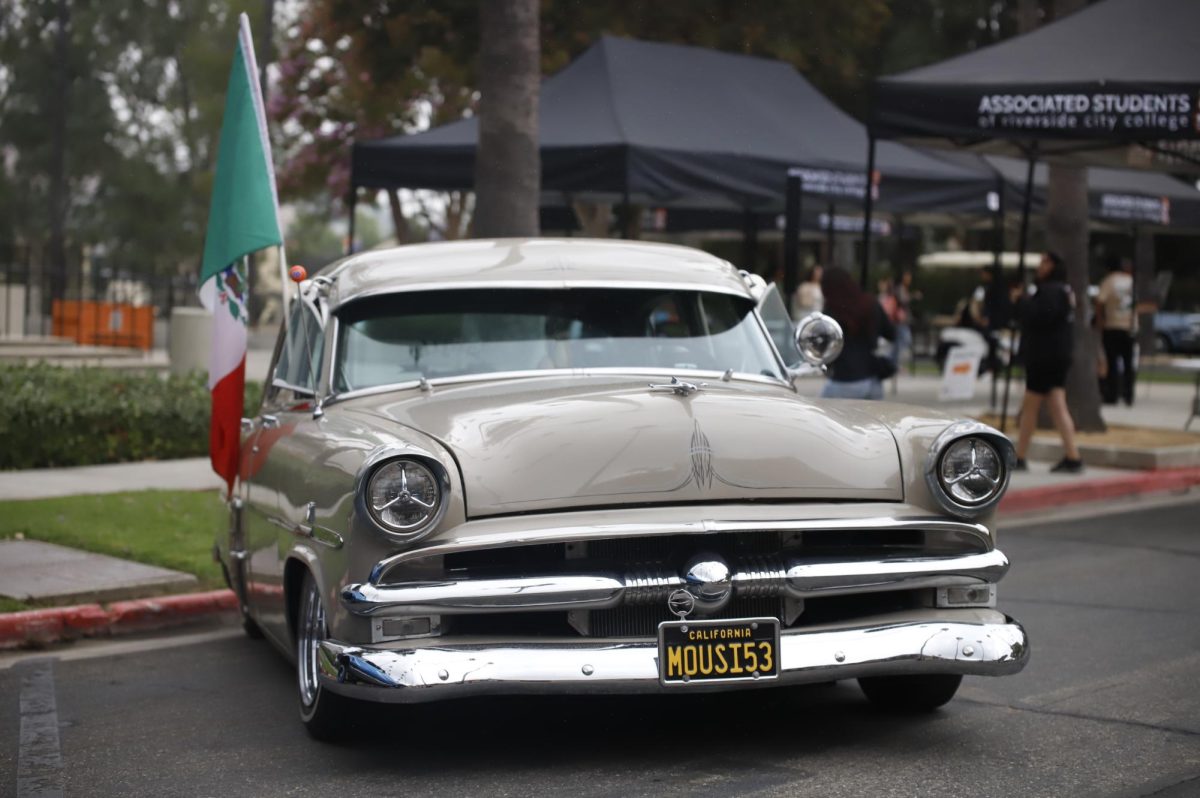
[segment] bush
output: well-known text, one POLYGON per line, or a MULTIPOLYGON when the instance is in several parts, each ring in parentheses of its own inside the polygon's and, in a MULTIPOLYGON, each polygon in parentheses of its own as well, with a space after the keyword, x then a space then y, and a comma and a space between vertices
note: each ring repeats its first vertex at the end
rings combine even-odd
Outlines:
MULTIPOLYGON (((202 456, 208 453, 210 398, 203 375, 163 376, 153 373, 130 373, 98 368, 66 368, 41 364, 0 366, 0 469, 13 469, 85 465, 140 460, 202 456)), ((246 408, 257 407, 260 385, 247 383, 246 408)))

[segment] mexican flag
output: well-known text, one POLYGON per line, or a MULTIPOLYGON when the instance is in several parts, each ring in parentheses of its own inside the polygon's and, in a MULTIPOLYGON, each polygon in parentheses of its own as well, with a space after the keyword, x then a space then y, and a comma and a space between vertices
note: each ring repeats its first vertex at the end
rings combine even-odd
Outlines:
POLYGON ((247 328, 248 272, 245 256, 263 248, 282 244, 276 189, 262 96, 248 18, 244 13, 239 18, 239 38, 228 85, 200 277, 200 299, 213 316, 208 385, 212 395, 210 437, 210 457, 214 471, 225 479, 231 494, 237 474, 243 398, 247 328))

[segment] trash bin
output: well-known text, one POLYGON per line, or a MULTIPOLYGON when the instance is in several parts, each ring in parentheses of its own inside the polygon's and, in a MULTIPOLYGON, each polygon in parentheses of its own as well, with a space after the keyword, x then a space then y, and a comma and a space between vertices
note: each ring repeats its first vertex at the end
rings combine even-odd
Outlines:
POLYGON ((169 368, 172 374, 180 375, 195 371, 207 373, 211 342, 212 316, 206 309, 194 307, 174 307, 171 312, 168 337, 169 368))

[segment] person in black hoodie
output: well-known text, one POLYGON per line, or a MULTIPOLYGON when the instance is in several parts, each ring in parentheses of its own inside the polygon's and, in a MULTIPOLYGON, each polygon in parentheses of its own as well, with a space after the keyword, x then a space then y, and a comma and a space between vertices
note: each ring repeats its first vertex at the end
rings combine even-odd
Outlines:
POLYGON ((894 327, 876 298, 861 289, 848 271, 832 268, 825 271, 820 282, 824 296, 824 312, 832 317, 841 325, 844 335, 844 344, 841 354, 829 367, 829 380, 824 387, 821 395, 826 398, 883 399, 882 380, 895 372, 895 362, 889 357, 877 355, 875 351, 880 337, 894 342, 896 333, 894 327))
POLYGON ((1075 473, 1082 471, 1083 465, 1075 440, 1075 428, 1066 403, 1065 392, 1065 378, 1071 364, 1073 343, 1072 322, 1075 309, 1074 295, 1066 281, 1064 260, 1057 253, 1047 252, 1037 267, 1036 293, 1020 300, 1015 310, 1022 327, 1020 346, 1025 365, 1026 387, 1020 417, 1018 442, 1016 448, 1018 471, 1027 468, 1025 459, 1043 400, 1047 402, 1050 416, 1063 441, 1064 457, 1050 471, 1075 473))

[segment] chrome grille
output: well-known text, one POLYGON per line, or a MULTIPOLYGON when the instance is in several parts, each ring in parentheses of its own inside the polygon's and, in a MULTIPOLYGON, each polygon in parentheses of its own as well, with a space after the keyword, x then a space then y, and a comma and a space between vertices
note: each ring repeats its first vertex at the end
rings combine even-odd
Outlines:
POLYGON ((747 532, 706 535, 677 535, 637 538, 620 538, 588 541, 586 545, 588 559, 608 560, 617 563, 662 562, 684 559, 704 550, 712 550, 731 558, 739 555, 762 554, 777 554, 782 546, 782 534, 774 531, 753 531, 747 532))
MULTIPOLYGON (((660 605, 630 605, 607 610, 594 611, 590 613, 590 637, 646 637, 656 635, 659 623, 678 619, 668 611, 665 603, 660 605)), ((775 598, 756 598, 748 599, 735 598, 722 610, 709 618, 782 617, 782 602, 775 598)))

